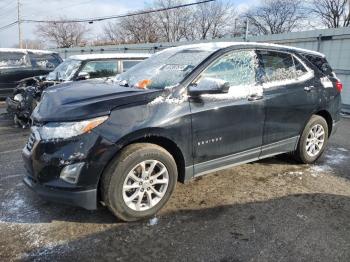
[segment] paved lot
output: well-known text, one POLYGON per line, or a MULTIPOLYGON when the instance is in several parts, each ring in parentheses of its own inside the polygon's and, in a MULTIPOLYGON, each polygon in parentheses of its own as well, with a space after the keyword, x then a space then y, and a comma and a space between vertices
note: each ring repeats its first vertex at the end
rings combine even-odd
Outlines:
POLYGON ((179 184, 171 201, 156 218, 142 222, 124 223, 117 220, 104 208, 92 212, 77 208, 48 203, 40 199, 26 188, 21 181, 24 172, 20 155, 29 131, 13 127, 3 116, 0 108, 0 261, 22 260, 27 261, 70 261, 74 260, 101 261, 325 261, 350 261, 350 119, 343 119, 338 133, 332 139, 326 154, 314 165, 298 165, 287 158, 272 158, 222 171, 194 180, 185 185, 179 184))

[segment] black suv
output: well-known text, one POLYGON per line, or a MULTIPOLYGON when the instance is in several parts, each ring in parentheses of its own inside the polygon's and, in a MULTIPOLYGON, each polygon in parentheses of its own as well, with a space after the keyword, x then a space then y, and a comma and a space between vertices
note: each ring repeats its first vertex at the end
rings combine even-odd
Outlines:
POLYGON ((217 170, 284 153, 290 152, 302 163, 312 163, 318 159, 325 149, 330 134, 334 132, 340 117, 340 94, 342 87, 323 55, 317 52, 275 45, 251 43, 210 43, 171 48, 156 54, 120 75, 115 83, 74 82, 65 84, 58 89, 50 88, 45 91, 41 102, 32 115, 34 125, 28 142, 22 152, 29 175, 24 178, 26 184, 44 198, 92 209, 100 202, 104 203, 115 215, 124 220, 131 221, 154 215, 169 199, 178 180, 183 181, 217 170))
POLYGON ((4 100, 7 96, 11 94, 13 90, 17 85, 19 81, 25 78, 47 74, 55 69, 62 61, 58 53, 49 51, 37 50, 5 48, 0 48, 0 100, 4 100))

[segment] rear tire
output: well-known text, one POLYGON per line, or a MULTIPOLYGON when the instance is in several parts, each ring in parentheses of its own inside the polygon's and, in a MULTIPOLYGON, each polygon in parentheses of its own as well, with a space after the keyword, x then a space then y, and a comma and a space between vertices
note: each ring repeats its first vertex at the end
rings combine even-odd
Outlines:
POLYGON ((326 121, 323 117, 314 114, 306 125, 303 131, 299 140, 297 150, 293 153, 294 157, 297 161, 305 164, 309 164, 313 163, 321 156, 325 149, 328 141, 328 125, 326 121))
POLYGON ((175 160, 168 151, 157 145, 146 143, 132 144, 123 149, 117 157, 112 162, 106 170, 102 179, 102 197, 107 207, 119 218, 125 221, 134 221, 153 216, 166 204, 175 188, 177 180, 177 168, 175 160))

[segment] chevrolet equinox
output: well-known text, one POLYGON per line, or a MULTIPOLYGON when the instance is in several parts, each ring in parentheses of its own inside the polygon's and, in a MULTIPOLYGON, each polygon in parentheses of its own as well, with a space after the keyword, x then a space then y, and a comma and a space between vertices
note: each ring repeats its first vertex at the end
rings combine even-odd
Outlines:
POLYGON ((207 173, 288 152, 302 163, 313 163, 319 158, 325 149, 329 136, 333 133, 340 118, 340 94, 342 86, 323 54, 302 49, 269 44, 247 43, 207 43, 169 48, 154 55, 118 76, 114 81, 99 81, 91 80, 61 84, 59 88, 51 87, 44 91, 42 99, 32 114, 32 126, 30 138, 23 150, 23 157, 28 174, 24 179, 25 184, 46 199, 78 206, 88 209, 96 209, 100 202, 105 205, 119 218, 126 221, 132 221, 155 215, 169 199, 178 180, 182 182, 207 173))

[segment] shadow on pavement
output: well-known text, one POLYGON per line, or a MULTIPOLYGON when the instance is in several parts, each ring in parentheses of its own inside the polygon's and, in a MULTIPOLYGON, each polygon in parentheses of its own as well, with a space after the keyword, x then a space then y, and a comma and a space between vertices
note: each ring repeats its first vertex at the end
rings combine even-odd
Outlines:
POLYGON ((146 221, 141 222, 120 224, 105 231, 62 243, 28 251, 24 258, 29 260, 62 261, 74 260, 131 261, 328 261, 350 261, 350 199, 344 196, 323 194, 306 194, 304 195, 292 195, 267 201, 232 205, 198 210, 184 210, 164 215, 152 226, 146 221))

